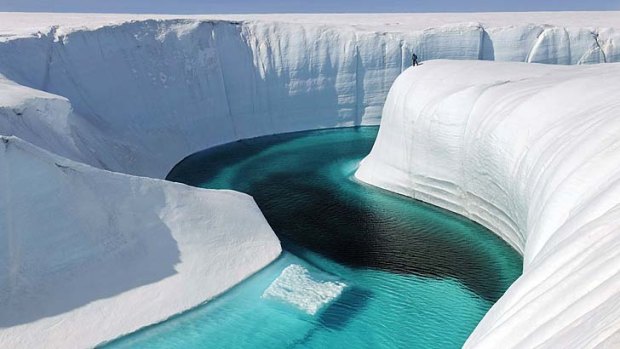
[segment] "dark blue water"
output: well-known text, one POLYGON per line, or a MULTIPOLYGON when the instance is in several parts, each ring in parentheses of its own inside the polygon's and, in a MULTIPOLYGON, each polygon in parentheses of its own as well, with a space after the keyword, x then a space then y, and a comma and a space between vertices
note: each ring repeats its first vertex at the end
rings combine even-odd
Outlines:
POLYGON ((167 179, 205 188, 233 189, 251 194, 282 241, 285 252, 276 262, 224 295, 187 313, 110 343, 109 348, 459 348, 488 309, 520 274, 522 260, 514 250, 485 228, 459 216, 432 206, 365 185, 354 180, 353 175, 360 160, 370 152, 378 128, 367 127, 304 132, 257 138, 228 144, 192 155, 181 162, 169 174, 167 179), (309 307, 315 294, 329 294, 331 284, 343 287, 339 294, 330 298, 313 314, 309 307), (269 297, 268 287, 286 269, 283 279, 287 293, 284 297, 269 297))

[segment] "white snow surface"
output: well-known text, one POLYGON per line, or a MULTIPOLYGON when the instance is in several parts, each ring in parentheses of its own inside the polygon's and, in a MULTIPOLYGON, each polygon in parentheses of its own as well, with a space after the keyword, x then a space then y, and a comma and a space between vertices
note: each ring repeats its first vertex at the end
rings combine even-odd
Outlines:
MULTIPOLYGON (((0 347, 34 347, 43 342, 49 347, 87 347, 161 320, 217 295, 276 258, 281 246, 251 199, 240 194, 202 190, 131 175, 161 178, 184 156, 221 143, 261 135, 318 128, 379 124, 386 95, 395 78, 409 66, 412 51, 424 61, 441 58, 576 64, 620 61, 620 12, 589 12, 581 13, 467 14, 287 15, 183 16, 0 13, 0 133, 2 137, 0 180, 0 347)), ((553 227, 582 210, 604 209, 605 205, 583 201, 575 211, 557 210, 558 202, 521 199, 470 216, 482 222, 481 216, 500 227, 493 229, 526 254, 526 271, 542 259, 554 238, 553 227), (538 210, 542 216, 517 216, 538 210), (535 227, 544 233, 524 235, 535 227)), ((472 88, 461 99, 477 91, 476 82, 495 70, 510 78, 523 70, 526 81, 535 70, 551 76, 538 80, 543 87, 568 74, 582 74, 587 95, 597 94, 589 105, 601 105, 615 92, 611 75, 604 81, 601 71, 615 71, 617 66, 568 68, 490 64, 471 79, 472 88)), ((518 298, 508 293, 471 338, 476 342, 498 323, 492 320, 518 298)), ((398 168, 404 164, 400 149, 382 159, 398 168)), ((611 166, 580 180, 592 186, 611 166)), ((478 159, 492 168, 476 181, 492 176, 495 164, 489 156, 478 159)), ((568 202, 579 190, 564 198, 539 188, 537 193, 568 202)), ((401 173, 395 180, 381 179, 412 191, 401 173)), ((599 144, 583 142, 587 147, 574 149, 578 155, 599 144)), ((489 148, 497 158, 512 149, 489 148)), ((441 63, 427 62, 416 73, 424 72, 441 63)), ((573 116, 567 102, 556 107, 573 116)), ((566 167, 582 158, 577 156, 561 163, 566 167)), ((540 163, 548 174, 555 162, 540 163)), ((563 298, 559 287, 547 294, 563 298)), ((436 72, 448 84, 454 77, 436 72)), ((507 326, 490 333, 499 338, 507 326)), ((595 130, 585 127, 575 137, 595 130)), ((533 322, 523 333, 539 327, 533 322)), ((446 69, 458 77, 460 69, 446 69)), ((458 108, 453 116, 456 120, 463 111, 458 108)), ((517 324, 521 316, 508 318, 517 324)), ((383 176, 400 173, 392 169, 383 176)), ((590 324, 597 328, 598 316, 590 324)), ((431 151, 446 152, 439 146, 431 151)))
POLYGON ((0 142, 0 269, 0 348, 68 348, 91 347, 196 306, 225 291, 272 261, 281 251, 279 241, 251 197, 238 192, 196 189, 185 185, 105 171, 59 157, 14 137, 1 136, 0 142))
POLYGON ((264 292, 262 297, 268 299, 276 299, 292 305, 311 315, 315 315, 318 311, 338 297, 346 287, 346 284, 338 281, 320 280, 315 280, 308 270, 301 265, 293 264, 285 268, 281 273, 264 292))
POLYGON ((29 124, 30 131, 0 129, 0 134, 13 134, 56 153, 102 168, 132 174, 161 178, 183 157, 211 146, 239 139, 283 132, 330 127, 378 124, 388 90, 395 78, 410 64, 411 53, 416 52, 421 60, 444 58, 535 62, 565 64, 612 62, 620 59, 620 12, 480 14, 336 15, 295 15, 175 16, 0 13, 0 74, 18 84, 56 95, 70 124, 58 136, 57 144, 47 147, 46 133, 29 124))
POLYGON ((356 173, 357 178, 380 187, 452 210, 487 226, 524 255, 524 273, 492 308, 467 341, 467 348, 595 348, 620 348, 620 184, 620 64, 571 67, 515 63, 434 61, 406 71, 396 80, 387 98, 380 130, 375 145, 356 173))

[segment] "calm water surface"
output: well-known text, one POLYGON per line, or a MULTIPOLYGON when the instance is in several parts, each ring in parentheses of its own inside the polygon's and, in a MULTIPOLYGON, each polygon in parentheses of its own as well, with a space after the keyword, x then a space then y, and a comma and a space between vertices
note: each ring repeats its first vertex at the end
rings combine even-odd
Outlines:
MULTIPOLYGON (((353 176, 359 162, 370 151, 378 130, 375 126, 303 132, 264 137, 232 143, 194 154, 181 162, 169 174, 167 179, 205 188, 232 189, 248 193, 253 196, 281 241, 285 252, 277 261, 230 291, 205 305, 110 343, 105 348, 459 348, 485 313, 521 273, 521 257, 505 243, 485 228, 450 212, 357 182, 353 176), (315 282, 334 282, 346 286, 340 295, 328 302, 313 315, 285 299, 263 297, 265 291, 289 265, 303 266, 315 282)), ((312 287, 301 283, 299 289, 312 287)))

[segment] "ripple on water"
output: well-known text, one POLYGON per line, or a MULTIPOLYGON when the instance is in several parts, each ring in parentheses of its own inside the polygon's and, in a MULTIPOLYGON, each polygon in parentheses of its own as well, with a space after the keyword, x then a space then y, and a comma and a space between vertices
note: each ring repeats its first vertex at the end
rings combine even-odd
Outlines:
POLYGON ((370 151, 378 128, 368 127, 305 132, 265 137, 232 143, 192 155, 177 165, 167 179, 208 188, 234 189, 251 194, 280 238, 286 251, 277 261, 226 294, 194 310, 111 343, 109 348, 287 348, 292 347, 315 348, 459 348, 484 314, 521 273, 521 257, 506 244, 483 227, 450 212, 358 183, 351 178, 358 162, 370 151), (278 276, 293 264, 308 270, 309 275, 321 275, 346 285, 339 294, 318 306, 314 315, 288 304, 286 300, 261 297, 278 276))

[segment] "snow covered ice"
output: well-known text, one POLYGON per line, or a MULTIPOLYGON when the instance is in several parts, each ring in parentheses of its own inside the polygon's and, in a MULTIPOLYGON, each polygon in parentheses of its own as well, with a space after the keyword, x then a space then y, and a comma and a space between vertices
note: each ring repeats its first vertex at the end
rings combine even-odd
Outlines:
POLYGON ((48 101, 54 97, 65 104, 70 126, 56 136, 58 143, 47 149, 46 133, 31 124, 31 131, 17 130, 14 135, 61 155, 102 168, 131 174, 162 178, 183 157, 211 146, 239 139, 277 133, 329 127, 378 124, 388 90, 395 79, 410 64, 411 54, 415 51, 422 61, 439 58, 520 61, 569 64, 620 61, 620 14, 602 13, 529 14, 480 14, 287 16, 287 23, 272 16, 226 17, 156 18, 122 15, 74 15, 0 14, 0 74, 19 85, 48 92, 48 101))
POLYGON ((487 225, 524 254, 526 273, 484 319, 467 344, 488 348, 500 343, 559 345, 565 341, 592 346, 617 342, 618 290, 613 247, 617 247, 614 171, 617 167, 612 116, 618 105, 617 65, 570 67, 497 63, 455 63, 427 61, 441 58, 576 64, 620 61, 620 16, 617 12, 510 14, 333 15, 249 16, 166 16, 0 13, 0 136, 0 209, 0 347, 20 348, 44 342, 50 347, 89 347, 182 312, 218 295, 277 258, 281 246, 250 196, 224 191, 207 191, 143 177, 162 178, 182 157, 212 146, 247 137, 309 129, 383 123, 377 145, 357 176, 374 184, 451 209, 487 225), (383 105, 394 80, 409 66, 412 51, 425 63, 415 71, 406 71, 393 88, 385 110, 383 105), (505 118, 489 118, 493 112, 505 118))
POLYGON ((470 348, 533 347, 613 348, 620 345, 620 258, 618 251, 620 247, 620 144, 617 139, 620 131, 620 64, 571 67, 514 63, 435 61, 404 72, 395 82, 387 99, 377 140, 370 155, 363 161, 355 176, 368 183, 452 210, 487 226, 524 255, 524 273, 485 316, 465 345, 470 348))
POLYGON ((59 157, 14 137, 0 137, 0 232, 3 242, 0 246, 1 267, 0 272, 0 343, 3 348, 35 348, 46 342, 46 347, 91 347, 149 324, 158 322, 216 296, 252 274, 276 258, 280 252, 280 243, 251 197, 238 192, 205 190, 159 180, 132 176, 100 170, 59 157))

